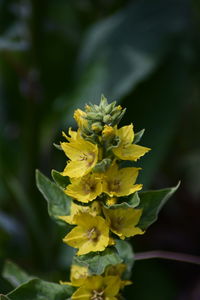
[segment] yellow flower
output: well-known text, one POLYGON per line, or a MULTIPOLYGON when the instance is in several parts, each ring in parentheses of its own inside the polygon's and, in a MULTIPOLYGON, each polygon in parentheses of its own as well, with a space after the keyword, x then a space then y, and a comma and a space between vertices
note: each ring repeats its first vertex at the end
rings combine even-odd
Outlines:
POLYGON ((84 283, 72 296, 72 300, 80 299, 85 300, 117 300, 117 296, 119 292, 120 288, 121 281, 119 277, 117 276, 108 276, 104 277, 97 275, 96 276, 92 276, 87 278, 84 283))
POLYGON ((71 204, 71 208, 70 215, 68 216, 60 216, 59 218, 66 222, 67 223, 74 225, 76 224, 75 217, 80 214, 83 213, 88 213, 92 215, 92 216, 96 216, 100 214, 101 210, 101 208, 100 203, 96 201, 92 202, 91 206, 86 206, 75 204, 72 200, 71 204))
MULTIPOLYGON (((121 278, 123 275, 127 267, 125 264, 119 264, 115 265, 111 265, 107 267, 105 272, 105 276, 119 276, 121 278)), ((121 280, 121 284, 120 289, 123 289, 125 286, 133 284, 132 283, 132 281, 126 280, 121 280)))
POLYGON ((69 143, 65 142, 61 143, 61 147, 70 160, 62 173, 63 176, 68 176, 73 178, 77 178, 87 174, 90 172, 97 162, 98 156, 98 147, 90 142, 85 140, 79 135, 77 135, 76 140, 72 139, 71 139, 69 143))
POLYGON ((70 275, 70 282, 66 282, 60 281, 60 284, 67 285, 77 286, 81 286, 84 282, 86 278, 87 278, 89 274, 88 272, 88 268, 84 266, 77 265, 73 265, 71 266, 70 275))
POLYGON ((76 265, 72 265, 70 275, 70 280, 74 286, 81 286, 85 280, 88 276, 89 275, 88 271, 88 267, 76 265))
POLYGON ((121 277, 125 271, 126 269, 126 265, 124 264, 117 264, 115 265, 110 265, 106 268, 105 275, 106 276, 117 276, 121 277))
POLYGON ((75 119, 77 123, 79 128, 87 127, 88 123, 86 119, 84 118, 88 115, 85 112, 79 109, 77 109, 76 111, 75 109, 74 115, 74 119, 75 119))
POLYGON ((75 199, 81 202, 86 203, 93 200, 102 193, 102 188, 101 177, 96 173, 90 173, 80 178, 72 178, 71 180, 71 184, 68 185, 65 191, 66 194, 75 199))
POLYGON ((117 130, 113 127, 108 125, 104 125, 104 130, 103 128, 102 135, 103 139, 111 139, 115 136, 115 132, 117 130))
POLYGON ((129 195, 137 191, 142 189, 142 185, 138 184, 134 185, 135 182, 137 178, 140 168, 125 168, 119 169, 117 165, 118 164, 113 164, 106 172, 103 179, 103 191, 111 197, 116 196, 118 197, 125 196, 129 195))
POLYGON ((120 138, 120 142, 118 146, 112 149, 113 153, 119 158, 123 160, 128 160, 135 161, 145 154, 146 153, 152 149, 148 148, 134 144, 132 144, 134 139, 134 135, 133 126, 131 123, 131 125, 125 126, 119 129, 116 129, 116 135, 120 138))
POLYGON ((120 237, 121 239, 125 239, 125 237, 130 237, 138 234, 142 234, 144 233, 140 228, 136 227, 135 227, 138 223, 142 213, 142 209, 125 208, 105 209, 104 207, 103 211, 105 216, 107 220, 111 231, 120 237))
POLYGON ((117 202, 117 198, 115 197, 109 197, 106 201, 106 205, 109 206, 115 205, 117 202))
POLYGON ((88 213, 84 213, 75 217, 75 221, 78 226, 72 229, 72 230, 63 240, 64 242, 73 247, 79 249, 77 255, 81 255, 86 254, 90 252, 102 251, 108 246, 109 242, 109 228, 105 221, 102 217, 98 216, 92 216, 88 213))

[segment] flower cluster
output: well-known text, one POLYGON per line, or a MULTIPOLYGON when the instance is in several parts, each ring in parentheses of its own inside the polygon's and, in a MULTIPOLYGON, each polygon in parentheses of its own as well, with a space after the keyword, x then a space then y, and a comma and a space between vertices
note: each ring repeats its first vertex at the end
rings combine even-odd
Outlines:
MULTIPOLYGON (((64 237, 63 241, 69 245, 78 249, 77 256, 102 251, 115 244, 117 238, 122 239, 128 238, 138 234, 144 234, 143 230, 137 226, 142 214, 142 210, 127 204, 129 198, 142 189, 142 184, 136 184, 137 177, 141 168, 135 166, 135 162, 151 149, 136 144, 138 136, 134 134, 133 125, 124 126, 119 129, 118 124, 126 111, 120 106, 116 106, 115 102, 108 104, 106 99, 102 96, 99 106, 95 105, 86 105, 85 111, 78 109, 75 111, 74 116, 78 126, 78 130, 74 131, 70 128, 68 134, 62 133, 65 140, 60 146, 68 158, 67 164, 61 175, 69 177, 70 182, 63 191, 72 199, 70 215, 66 216, 59 216, 63 221, 73 226, 70 232, 64 237)), ((124 271, 124 265, 115 266, 115 271, 108 268, 102 275, 90 275, 85 268, 74 264, 71 271, 71 285, 78 287, 71 299, 116 299, 120 289, 126 285, 126 281, 121 280, 122 268, 124 271)))
POLYGON ((103 275, 97 275, 89 276, 88 268, 82 266, 76 265, 72 265, 71 270, 70 278, 71 282, 61 282, 61 284, 71 285, 78 288, 72 296, 71 299, 91 299, 93 300, 110 299, 114 300, 119 293, 120 290, 126 286, 131 284, 132 282, 128 280, 120 280, 126 268, 125 264, 119 264, 107 267, 103 275))

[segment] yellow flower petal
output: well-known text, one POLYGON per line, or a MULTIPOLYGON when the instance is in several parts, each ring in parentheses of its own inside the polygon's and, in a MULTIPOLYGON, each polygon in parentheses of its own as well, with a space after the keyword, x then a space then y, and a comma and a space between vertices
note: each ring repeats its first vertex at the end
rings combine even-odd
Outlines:
POLYGON ((66 222, 67 223, 74 225, 76 224, 75 219, 75 217, 79 214, 84 213, 88 213, 92 215, 92 216, 96 216, 100 214, 101 212, 101 206, 99 202, 97 201, 93 201, 91 205, 89 206, 75 204, 73 201, 71 202, 70 215, 68 216, 60 216, 59 218, 66 222))
POLYGON ((63 242, 66 243, 71 246, 75 248, 79 248, 80 247, 85 243, 88 241, 87 234, 86 236, 86 232, 83 227, 78 226, 74 228, 73 228, 70 233, 66 234, 68 235, 64 237, 63 242))
POLYGON ((123 160, 127 160, 136 161, 141 157, 145 155, 145 154, 151 150, 152 149, 148 148, 134 144, 129 144, 131 145, 124 146, 120 146, 116 148, 113 148, 113 151, 115 155, 119 158, 123 160))
POLYGON ((84 289, 84 287, 80 287, 72 296, 71 299, 76 300, 76 299, 83 300, 90 300, 92 295, 91 294, 90 292, 84 289))
POLYGON ((81 286, 84 282, 86 278, 87 278, 89 274, 88 272, 88 268, 84 266, 75 265, 73 264, 70 271, 70 279, 73 286, 81 286))
POLYGON ((108 246, 109 242, 109 230, 108 226, 103 218, 99 216, 94 217, 89 214, 85 213, 81 213, 83 214, 78 215, 75 217, 75 221, 78 226, 72 229, 72 230, 63 240, 64 242, 73 247, 79 249, 78 253, 76 254, 81 255, 91 252, 102 251, 108 246))
POLYGON ((137 178, 140 168, 127 168, 119 169, 117 165, 118 164, 113 164, 107 171, 104 176, 103 183, 103 192, 107 194, 111 197, 116 196, 118 197, 125 196, 129 195, 137 191, 142 189, 142 185, 138 184, 134 185, 135 182, 137 178))
POLYGON ((70 160, 62 173, 63 176, 68 176, 73 178, 73 177, 77 178, 87 174, 90 172, 97 162, 98 156, 98 147, 90 142, 87 141, 82 138, 77 136, 76 140, 71 140, 69 143, 65 142, 61 143, 61 147, 70 160))
POLYGON ((87 127, 88 125, 88 121, 84 118, 86 117, 86 113, 83 111, 79 109, 77 109, 76 111, 75 109, 74 115, 74 119, 75 119, 77 123, 79 128, 87 127))
POLYGON ((134 139, 134 137, 133 124, 129 124, 131 125, 121 127, 119 130, 118 128, 116 133, 118 137, 119 135, 120 141, 121 139, 121 144, 125 145, 126 144, 132 144, 132 143, 134 139))
POLYGON ((105 283, 106 281, 107 287, 105 289, 105 295, 108 297, 112 296, 116 296, 119 292, 121 280, 120 279, 118 276, 106 276, 104 279, 105 283))
POLYGON ((142 213, 142 209, 125 208, 121 208, 109 209, 103 208, 103 211, 105 216, 107 220, 111 231, 117 235, 122 239, 139 234, 143 234, 144 233, 140 228, 136 227, 135 227, 138 223, 142 213))
POLYGON ((86 203, 93 200, 102 193, 102 189, 101 178, 97 173, 91 173, 84 176, 81 178, 71 179, 71 184, 68 185, 65 191, 66 194, 75 199, 81 202, 86 203))
POLYGON ((134 144, 132 144, 134 139, 134 135, 133 126, 131 123, 131 125, 125 126, 119 129, 116 129, 115 134, 119 137, 120 141, 119 145, 116 147, 112 149, 113 153, 119 158, 122 160, 126 160, 137 161, 137 159, 138 159, 146 153, 152 149, 134 144))
POLYGON ((110 126, 108 125, 104 125, 104 128, 102 132, 102 138, 105 139, 112 139, 115 135, 116 130, 115 127, 110 126))
POLYGON ((72 300, 76 299, 89 300, 94 299, 94 300, 98 299, 113 300, 118 299, 115 297, 119 292, 120 287, 121 285, 121 281, 119 277, 117 276, 108 276, 104 277, 97 275, 96 276, 92 276, 87 278, 82 286, 72 295, 72 300))
POLYGON ((126 265, 124 264, 118 264, 116 265, 111 265, 106 268, 105 274, 106 276, 110 275, 113 276, 117 276, 121 277, 122 276, 126 269, 126 265))
POLYGON ((79 135, 80 137, 80 133, 78 130, 77 132, 72 130, 70 126, 68 133, 70 135, 68 136, 64 133, 66 132, 62 132, 63 138, 64 136, 66 140, 70 142, 70 141, 74 140, 75 141, 76 140, 79 135))

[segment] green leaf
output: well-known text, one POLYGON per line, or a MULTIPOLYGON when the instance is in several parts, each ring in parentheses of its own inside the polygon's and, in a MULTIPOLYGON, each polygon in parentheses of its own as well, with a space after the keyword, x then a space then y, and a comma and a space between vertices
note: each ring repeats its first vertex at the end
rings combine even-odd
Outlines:
POLYGON ((52 182, 44 175, 38 170, 36 170, 36 183, 39 190, 47 201, 48 205, 48 212, 51 217, 60 225, 67 224, 58 219, 58 216, 70 215, 71 198, 66 195, 56 184, 52 182))
POLYGON ((137 192, 135 192, 135 193, 128 197, 128 201, 127 202, 128 206, 133 208, 138 206, 140 202, 140 200, 139 196, 137 192))
POLYGON ((15 264, 13 262, 7 261, 4 266, 2 274, 3 278, 7 279, 13 287, 16 287, 25 282, 31 280, 29 279, 33 279, 33 276, 29 276, 28 274, 15 264))
POLYGON ((61 173, 53 169, 51 172, 52 177, 55 182, 60 188, 65 189, 66 187, 69 183, 69 177, 67 176, 63 176, 60 174, 61 173))
POLYGON ((74 288, 71 286, 64 285, 60 285, 55 283, 48 282, 38 279, 33 279, 21 285, 7 295, 8 296, 10 300, 64 300, 72 295, 74 288))
POLYGON ((108 248, 104 251, 97 254, 95 253, 91 253, 84 255, 80 256, 76 256, 74 259, 74 263, 88 267, 90 273, 93 274, 97 274, 99 275, 103 273, 105 269, 108 265, 113 265, 117 264, 122 263, 122 260, 117 252, 114 248, 115 247, 108 249, 108 248))
POLYGON ((140 192, 139 195, 140 199, 140 203, 138 207, 143 209, 143 212, 140 220, 138 224, 139 227, 145 230, 146 229, 153 223, 157 220, 158 216, 158 214, 163 206, 176 191, 180 185, 180 181, 175 187, 162 189, 160 190, 152 191, 140 192))
POLYGON ((142 129, 142 130, 136 133, 135 132, 134 139, 133 143, 136 144, 140 141, 145 131, 145 129, 142 129))
POLYGON ((134 254, 131 245, 126 241, 120 240, 116 240, 116 242, 115 247, 119 255, 123 262, 127 265, 127 269, 125 274, 126 278, 129 278, 131 276, 131 272, 134 261, 134 254))
POLYGON ((0 300, 9 300, 11 299, 6 296, 1 294, 0 294, 0 300))

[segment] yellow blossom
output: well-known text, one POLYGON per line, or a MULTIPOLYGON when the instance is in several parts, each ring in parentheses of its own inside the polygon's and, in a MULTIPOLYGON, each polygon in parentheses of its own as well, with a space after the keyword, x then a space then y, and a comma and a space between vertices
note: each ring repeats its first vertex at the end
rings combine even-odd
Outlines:
POLYGON ((76 265, 72 265, 70 275, 70 280, 74 286, 81 286, 85 280, 88 276, 89 275, 88 271, 88 267, 76 265))
POLYGON ((117 202, 117 198, 115 197, 109 197, 106 201, 106 205, 109 206, 115 205, 117 202))
POLYGON ((119 292, 120 288, 121 281, 119 277, 117 276, 108 276, 104 277, 97 275, 96 276, 92 276, 87 278, 84 282, 84 283, 72 296, 72 300, 80 299, 85 300, 117 300, 117 296, 119 292))
POLYGON ((125 239, 125 237, 130 237, 138 234, 142 234, 144 233, 140 228, 136 227, 135 227, 138 223, 142 213, 142 209, 126 208, 105 209, 105 207, 103 210, 105 216, 107 220, 111 231, 117 235, 122 239, 125 239))
POLYGON ((104 130, 103 128, 102 135, 103 139, 112 139, 115 135, 115 128, 111 126, 107 125, 104 125, 104 130))
POLYGON ((66 194, 75 199, 81 202, 86 203, 93 200, 102 193, 102 189, 101 176, 100 176, 96 173, 90 173, 80 178, 71 178, 71 184, 68 185, 65 191, 66 194))
POLYGON ((67 223, 74 225, 76 224, 75 217, 80 214, 83 213, 88 213, 92 215, 93 216, 99 215, 101 211, 101 207, 99 202, 97 201, 93 201, 91 205, 91 206, 80 205, 76 204, 72 201, 71 203, 70 214, 69 216, 60 216, 59 218, 66 222, 67 223))
POLYGON ((85 120, 86 114, 86 113, 80 109, 76 109, 78 110, 75 110, 74 115, 74 119, 75 119, 77 123, 79 128, 87 127, 88 123, 86 119, 85 120))
POLYGON ((135 161, 145 154, 146 153, 152 149, 134 144, 132 144, 134 139, 134 135, 133 126, 131 123, 131 125, 125 126, 119 129, 116 129, 116 135, 120 138, 120 142, 118 146, 112 149, 114 154, 119 158, 123 160, 128 160, 135 161))
POLYGON ((112 165, 111 165, 109 169, 106 172, 103 179, 103 192, 107 194, 111 197, 116 196, 118 197, 125 196, 129 195, 137 191, 142 189, 142 185, 140 184, 134 184, 137 178, 140 168, 131 168, 133 167, 119 169, 116 163, 112 165))
POLYGON ((72 139, 69 143, 65 142, 61 143, 61 147, 70 160, 62 173, 63 176, 68 176, 72 178, 77 178, 87 174, 90 172, 97 162, 98 156, 98 147, 90 142, 83 139, 81 136, 77 135, 76 140, 72 139))
POLYGON ((75 217, 75 221, 78 226, 72 229, 72 230, 63 240, 64 242, 73 247, 79 249, 77 255, 81 255, 86 254, 90 252, 102 251, 108 246, 109 242, 109 228, 105 221, 102 217, 98 216, 92 216, 88 213, 84 213, 75 217))
MULTIPOLYGON (((110 265, 107 267, 105 272, 105 276, 119 276, 121 278, 123 275, 127 267, 125 264, 118 264, 114 265, 110 265)), ((121 280, 121 284, 120 289, 123 289, 125 286, 133 284, 132 283, 132 281, 126 280, 121 280)))
POLYGON ((81 286, 84 282, 86 278, 87 278, 89 274, 88 271, 88 267, 77 265, 73 264, 70 271, 70 282, 66 282, 60 281, 60 284, 76 286, 81 286))

